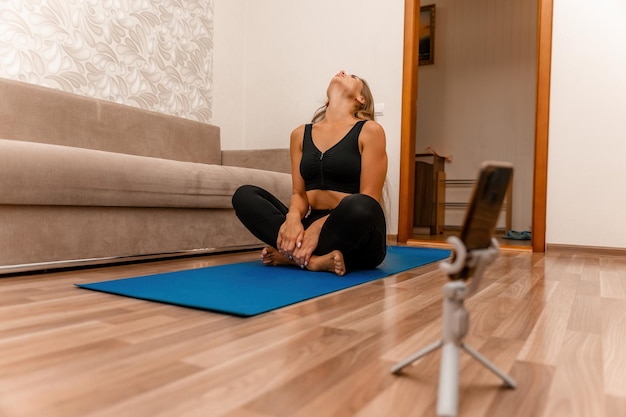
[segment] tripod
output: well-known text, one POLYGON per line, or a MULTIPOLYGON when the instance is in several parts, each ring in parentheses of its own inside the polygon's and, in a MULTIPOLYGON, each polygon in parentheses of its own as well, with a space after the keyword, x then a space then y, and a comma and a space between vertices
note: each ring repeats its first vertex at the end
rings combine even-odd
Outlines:
POLYGON ((497 241, 492 239, 491 246, 485 249, 467 251, 461 240, 456 237, 451 237, 447 240, 455 249, 456 257, 453 263, 445 261, 440 264, 440 268, 450 276, 459 273, 463 268, 468 267, 474 271, 471 284, 467 285, 463 280, 454 280, 444 285, 443 290, 444 297, 443 304, 443 320, 442 339, 429 345, 393 366, 391 372, 398 375, 402 369, 422 357, 442 347, 437 404, 437 417, 456 417, 458 413, 459 367, 459 354, 461 348, 488 369, 501 378, 506 386, 510 388, 515 388, 515 381, 500 370, 486 358, 463 342, 469 326, 469 314, 464 305, 464 300, 470 296, 477 288, 485 268, 498 256, 499 248, 497 241))

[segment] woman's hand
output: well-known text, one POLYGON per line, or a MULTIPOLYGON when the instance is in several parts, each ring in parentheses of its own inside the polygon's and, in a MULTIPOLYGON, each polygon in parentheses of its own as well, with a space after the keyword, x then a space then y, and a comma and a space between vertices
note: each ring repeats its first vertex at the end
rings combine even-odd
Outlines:
POLYGON ((307 266, 314 251, 317 247, 322 227, 328 216, 326 216, 317 220, 306 229, 301 244, 292 252, 293 260, 298 266, 305 267, 307 266))
POLYGON ((288 213, 286 220, 280 227, 277 240, 277 246, 276 246, 280 253, 292 259, 294 251, 302 246, 302 241, 304 237, 305 231, 299 216, 290 216, 288 213))

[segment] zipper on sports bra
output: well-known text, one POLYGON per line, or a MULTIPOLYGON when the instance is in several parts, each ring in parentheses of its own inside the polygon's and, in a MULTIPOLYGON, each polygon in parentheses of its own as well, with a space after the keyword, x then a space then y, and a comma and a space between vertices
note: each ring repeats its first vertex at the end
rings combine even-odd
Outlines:
POLYGON ((325 187, 324 173, 323 166, 323 161, 324 153, 320 153, 320 175, 321 183, 322 187, 325 187))

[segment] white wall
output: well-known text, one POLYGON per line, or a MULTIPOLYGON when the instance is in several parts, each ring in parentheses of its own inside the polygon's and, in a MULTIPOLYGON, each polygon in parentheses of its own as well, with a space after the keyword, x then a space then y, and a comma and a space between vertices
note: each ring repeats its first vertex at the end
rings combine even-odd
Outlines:
MULTIPOLYGON (((392 193, 392 234, 397 232, 397 215, 400 130, 401 76, 404 1, 340 0, 214 0, 215 23, 213 123, 222 127, 224 148, 265 148, 287 146, 289 132, 295 126, 308 120, 314 108, 322 102, 327 80, 339 67, 361 75, 371 82, 377 102, 385 102, 385 115, 379 119, 387 131, 392 193)), ((548 176, 547 243, 626 248, 626 193, 622 184, 626 175, 626 143, 623 139, 626 129, 626 117, 622 114, 626 104, 626 49, 622 46, 626 35, 626 3, 622 0, 597 0, 593 2, 578 0, 555 0, 548 176)))
POLYGON ((298 125, 309 122, 315 109, 324 103, 326 89, 332 76, 341 69, 361 76, 370 84, 376 102, 385 104, 384 115, 377 119, 385 129, 387 136, 387 151, 389 155, 389 179, 392 205, 389 209, 389 233, 397 233, 398 189, 399 173, 404 4, 404 0, 390 0, 383 2, 376 0, 214 0, 214 86, 213 117, 210 121, 222 128, 222 145, 224 149, 243 149, 288 147, 290 133, 298 125))
POLYGON ((626 242, 626 125, 626 49, 623 44, 626 37, 626 3, 622 0, 596 0, 592 3, 581 0, 554 0, 554 7, 548 174, 547 243, 589 246, 626 248, 626 242))
POLYGON ((214 17, 216 13, 220 17, 214 20, 214 49, 213 80, 220 80, 217 84, 213 84, 213 103, 218 102, 217 106, 213 105, 213 111, 210 123, 220 126, 222 149, 246 149, 245 144, 246 88, 247 90, 245 75, 247 71, 246 58, 247 54, 245 38, 246 34, 246 0, 214 0, 214 17))

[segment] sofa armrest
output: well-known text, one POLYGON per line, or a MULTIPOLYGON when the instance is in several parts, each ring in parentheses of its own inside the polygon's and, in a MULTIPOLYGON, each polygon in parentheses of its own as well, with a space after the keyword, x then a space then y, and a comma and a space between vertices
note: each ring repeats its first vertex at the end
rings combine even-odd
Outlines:
POLYGON ((289 149, 269 149, 247 150, 222 150, 222 165, 259 169, 264 170, 291 174, 291 166, 289 149))

